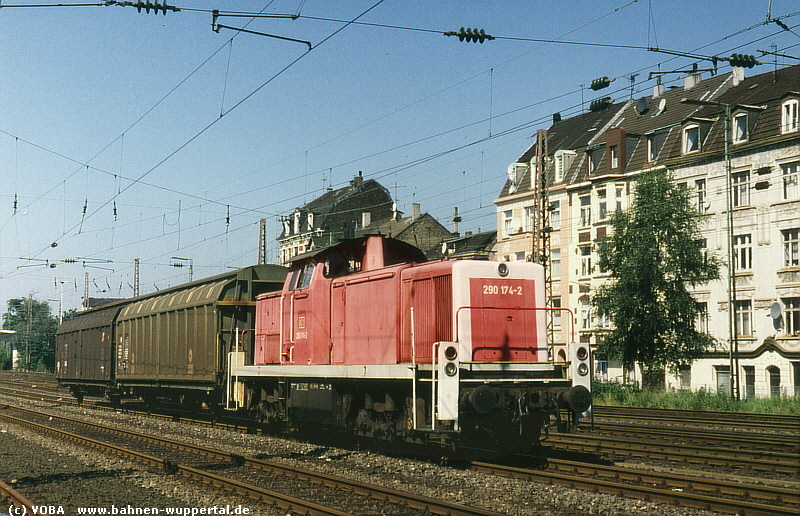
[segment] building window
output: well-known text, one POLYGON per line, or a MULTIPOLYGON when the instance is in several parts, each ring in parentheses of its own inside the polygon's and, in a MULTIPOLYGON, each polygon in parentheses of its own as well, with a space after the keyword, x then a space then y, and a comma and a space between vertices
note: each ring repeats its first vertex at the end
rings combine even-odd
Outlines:
POLYGON ((734 270, 738 272, 743 271, 748 271, 752 270, 752 239, 751 234, 734 235, 734 262, 735 260, 734 270))
POLYGON ((793 162, 780 165, 783 172, 783 191, 784 199, 795 199, 800 198, 800 161, 793 162))
POLYGON ((706 210, 705 202, 706 202, 706 179, 700 179, 695 181, 695 188, 697 203, 697 209, 703 214, 706 210))
POLYGON ((657 156, 656 139, 655 135, 648 135, 646 140, 647 146, 647 158, 648 162, 654 162, 657 156))
POLYGON ((508 210, 503 212, 504 219, 503 222, 503 235, 508 238, 513 232, 513 210, 508 210))
POLYGON ((747 399, 755 398, 755 366, 741 366, 744 372, 745 380, 745 386, 744 397, 747 399))
POLYGON ((530 206, 524 208, 525 216, 525 231, 530 232, 534 230, 535 212, 535 207, 530 206))
POLYGON ((784 267, 792 267, 800 265, 800 228, 794 228, 792 229, 784 230, 781 232, 783 236, 784 258, 784 267))
POLYGON ((564 180, 564 175, 570 167, 577 153, 575 151, 557 150, 554 155, 555 161, 554 182, 558 183, 564 180))
POLYGON ((551 278, 561 278, 561 249, 551 249, 550 256, 550 262, 551 278))
POLYGON ((590 276, 592 271, 591 250, 591 246, 589 245, 579 246, 579 250, 581 259, 581 277, 586 277, 590 276))
POLYGON ((795 297, 791 298, 782 298, 781 300, 784 306, 784 318, 785 332, 787 336, 795 336, 800 335, 800 297, 795 297))
POLYGON ((552 229, 560 229, 561 225, 560 201, 552 201, 549 208, 550 212, 550 225, 552 229))
POLYGON ((709 256, 709 254, 707 246, 707 239, 702 238, 704 239, 698 239, 698 241, 697 241, 700 245, 700 249, 701 255, 703 259, 703 264, 706 265, 708 264, 709 256))
POLYGON ((603 381, 608 381, 608 360, 597 359, 595 362, 595 373, 594 378, 603 381))
MULTIPOLYGON (((551 310, 552 317, 553 329, 557 330, 561 329, 562 323, 562 310, 551 310)), ((551 297, 551 307, 555 309, 561 309, 561 297, 551 297)))
POLYGON ((681 365, 679 367, 680 389, 685 390, 691 390, 691 365, 681 365))
POLYGON ((749 195, 749 187, 750 171, 743 171, 735 173, 731 175, 733 182, 733 190, 732 194, 733 202, 733 206, 736 207, 746 206, 750 204, 749 195))
POLYGON ((599 220, 605 220, 607 217, 607 208, 606 193, 606 189, 604 188, 597 191, 599 202, 599 220))
POLYGON ((697 310, 697 314, 695 323, 695 327, 698 333, 708 333, 708 320, 709 322, 708 306, 707 302, 696 302, 697 310))
POLYGON ((769 378, 770 394, 771 397, 779 397, 781 394, 781 376, 780 369, 775 366, 769 366, 766 370, 769 378))
POLYGON ((616 204, 616 211, 620 211, 622 210, 623 190, 623 189, 618 187, 615 192, 616 204))
POLYGON ((693 125, 685 128, 683 134, 683 144, 684 154, 699 151, 700 146, 699 137, 699 126, 693 125))
POLYGON ((608 315, 604 313, 597 314, 597 323, 596 327, 600 329, 607 329, 611 328, 611 321, 608 315))
POLYGON ((590 302, 588 297, 583 297, 579 300, 580 306, 580 319, 581 323, 580 330, 587 330, 591 329, 592 322, 591 313, 591 309, 590 302))
POLYGON ((610 147, 611 162, 611 169, 615 169, 619 167, 619 150, 617 145, 614 145, 610 147))
POLYGON ((752 336, 752 331, 751 300, 737 300, 735 303, 735 317, 737 336, 752 336))
POLYGON ((585 227, 591 225, 591 198, 589 195, 580 197, 580 226, 585 227))
POLYGON ((786 133, 798 131, 800 128, 800 123, 798 117, 798 100, 794 99, 783 103, 782 108, 781 132, 786 133))
POLYGON ((748 136, 747 131, 747 114, 744 113, 734 116, 732 129, 733 133, 732 137, 734 143, 738 143, 746 141, 748 136))
POLYGON ((800 397, 800 362, 792 362, 794 381, 794 395, 800 397))

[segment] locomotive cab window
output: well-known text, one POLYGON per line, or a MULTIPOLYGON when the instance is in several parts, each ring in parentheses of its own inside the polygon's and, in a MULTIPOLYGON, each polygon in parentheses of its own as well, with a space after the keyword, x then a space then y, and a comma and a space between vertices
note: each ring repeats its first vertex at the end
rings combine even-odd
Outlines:
POLYGON ((323 269, 323 275, 327 278, 334 278, 355 273, 360 272, 362 268, 361 263, 361 258, 363 251, 359 249, 358 259, 356 253, 353 249, 343 249, 340 251, 335 251, 328 254, 325 258, 323 269))
POLYGON ((300 269, 295 272, 291 290, 299 290, 308 288, 311 282, 315 266, 314 261, 307 261, 300 269))

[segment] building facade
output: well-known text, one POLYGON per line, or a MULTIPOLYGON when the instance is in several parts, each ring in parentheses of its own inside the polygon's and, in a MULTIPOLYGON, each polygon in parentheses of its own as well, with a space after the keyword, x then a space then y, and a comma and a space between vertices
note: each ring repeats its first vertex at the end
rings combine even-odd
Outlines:
MULTIPOLYGON (((745 79, 742 68, 703 80, 698 74, 688 74, 682 87, 667 89, 658 83, 650 96, 615 104, 602 102, 599 110, 562 120, 557 115, 548 131, 542 167, 547 193, 548 217, 537 210, 536 152, 533 146, 509 167, 508 178, 496 202, 498 227, 497 260, 533 260, 535 217, 545 221, 550 237, 546 261, 551 273, 550 306, 571 309, 572 321, 564 314, 552 322, 555 351, 572 336, 595 347, 610 322, 594 315, 590 294, 608 278, 597 266, 597 243, 608 236, 610 213, 627 207, 637 175, 646 170, 669 169, 680 184, 692 189, 696 201, 709 220, 703 231, 708 250, 725 261, 729 242, 735 259, 735 288, 727 289, 727 267, 721 271, 723 279, 693 290, 693 295, 704 310, 698 327, 715 338, 716 347, 686 370, 665 379, 670 387, 726 391, 733 387, 742 396, 790 395, 800 390, 800 319, 798 249, 800 133, 796 130, 800 65, 745 79), (725 105, 730 106, 728 152, 725 152, 725 105), (733 222, 729 233, 726 229, 728 192, 731 198, 733 222), (736 321, 737 339, 729 338, 729 321, 736 321), (726 156, 730 157, 730 190, 726 185, 726 156), (728 290, 732 290, 733 317, 729 319, 728 290)), ((637 379, 635 371, 627 371, 595 354, 595 377, 605 380, 637 379)))
POLYGON ((334 190, 330 187, 326 193, 301 207, 296 208, 292 214, 281 219, 282 231, 278 238, 280 262, 283 266, 295 256, 323 246, 331 245, 344 238, 352 238, 357 230, 373 224, 385 223, 396 216, 396 210, 389 191, 375 180, 364 180, 361 171, 346 187, 334 190))

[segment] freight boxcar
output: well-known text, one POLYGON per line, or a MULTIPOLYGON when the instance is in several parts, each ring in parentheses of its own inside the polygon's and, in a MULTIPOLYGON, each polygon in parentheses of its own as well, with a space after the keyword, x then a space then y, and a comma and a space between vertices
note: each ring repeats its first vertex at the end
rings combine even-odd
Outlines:
POLYGON ((117 315, 127 302, 123 301, 86 311, 73 318, 63 322, 56 332, 57 351, 56 356, 56 375, 60 385, 68 387, 79 401, 86 395, 107 396, 114 392, 115 365, 114 340, 114 326, 117 315))
POLYGON ((228 353, 235 350, 253 336, 245 332, 240 340, 238 333, 254 325, 255 299, 258 295, 281 288, 287 269, 276 265, 256 265, 124 301, 102 308, 81 313, 74 319, 64 323, 57 333, 58 378, 61 384, 69 387, 77 398, 90 393, 100 393, 115 398, 121 396, 137 396, 153 402, 162 397, 198 402, 202 401, 217 406, 224 391, 228 353))

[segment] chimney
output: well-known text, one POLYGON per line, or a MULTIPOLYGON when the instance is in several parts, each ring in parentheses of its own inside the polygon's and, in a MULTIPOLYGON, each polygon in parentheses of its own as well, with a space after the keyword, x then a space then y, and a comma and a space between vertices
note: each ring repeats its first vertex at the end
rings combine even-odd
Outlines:
POLYGON ((371 213, 369 212, 362 212, 362 228, 364 228, 370 225, 371 223, 371 213))
POLYGON ((413 221, 417 220, 420 216, 420 203, 412 203, 412 221, 413 221))
POLYGON ((684 81, 684 90, 689 90, 691 89, 701 82, 701 73, 690 73, 685 76, 684 81))
POLYGON ((561 121, 562 120, 560 112, 559 112, 552 114, 552 119, 553 123, 556 123, 561 121))
POLYGON ((657 82, 653 89, 653 98, 657 98, 663 95, 665 91, 665 86, 661 83, 661 79, 662 78, 658 77, 657 82))
POLYGON ((732 68, 732 85, 735 86, 739 85, 745 78, 745 68, 736 66, 732 68))
POLYGON ((459 223, 463 219, 459 216, 457 207, 454 207, 453 218, 453 232, 454 236, 458 236, 459 234, 459 223))
POLYGON ((359 170, 358 176, 354 177, 354 179, 350 181, 350 185, 355 187, 360 186, 363 182, 363 172, 359 170))

